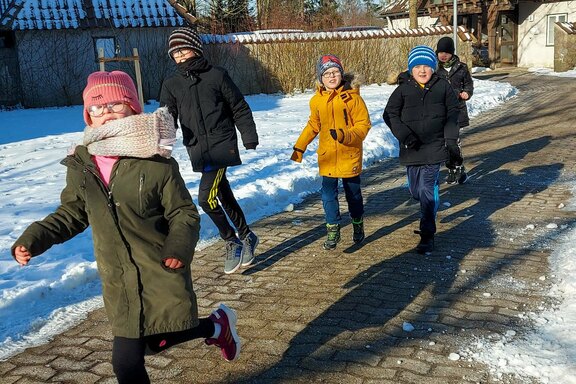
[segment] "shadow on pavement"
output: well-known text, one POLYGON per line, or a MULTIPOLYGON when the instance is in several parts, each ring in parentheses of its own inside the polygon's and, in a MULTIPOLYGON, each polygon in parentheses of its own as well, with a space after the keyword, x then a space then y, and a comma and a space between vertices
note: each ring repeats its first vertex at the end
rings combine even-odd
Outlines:
MULTIPOLYGON (((381 261, 364 270, 341 287, 350 291, 330 306, 292 339, 289 347, 275 365, 242 379, 241 382, 260 383, 274 383, 292 379, 313 381, 320 379, 321 372, 343 372, 348 362, 362 362, 373 366, 389 348, 410 340, 427 338, 431 332, 440 332, 446 329, 476 328, 484 322, 473 323, 446 314, 451 320, 444 324, 438 318, 451 309, 454 299, 472 290, 511 263, 523 259, 529 251, 524 249, 502 255, 501 259, 486 263, 480 272, 465 281, 455 281, 461 260, 475 250, 496 245, 497 234, 490 219, 494 213, 520 200, 527 194, 543 191, 558 178, 563 165, 559 163, 526 168, 515 174, 501 168, 504 164, 519 161, 532 152, 537 152, 551 142, 549 136, 523 142, 483 155, 474 169, 476 175, 473 185, 465 187, 474 189, 478 202, 466 210, 467 219, 447 231, 438 233, 435 253, 425 256, 407 252, 381 261), (402 321, 410 322, 416 329, 410 333, 403 332, 402 321), (355 340, 354 335, 359 332, 363 335, 355 340), (451 239, 459 240, 450 244, 451 239)), ((414 213, 397 222, 370 235, 368 241, 374 241, 397 229, 414 222, 414 213)), ((295 239, 295 244, 320 231, 316 228, 295 239)), ((400 187, 382 194, 392 196, 401 195, 400 187)), ((444 221, 453 219, 452 215, 445 217, 444 221)), ((418 206, 413 206, 414 211, 418 211, 418 206)))

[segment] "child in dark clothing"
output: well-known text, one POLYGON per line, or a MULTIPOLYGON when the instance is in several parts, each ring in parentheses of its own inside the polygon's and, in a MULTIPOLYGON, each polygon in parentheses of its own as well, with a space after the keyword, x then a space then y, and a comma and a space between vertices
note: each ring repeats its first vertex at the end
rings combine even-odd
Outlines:
MULTIPOLYGON (((469 125, 469 118, 466 103, 472 96, 474 88, 473 80, 466 64, 461 62, 459 58, 455 53, 455 48, 454 41, 449 37, 443 37, 438 41, 436 51, 438 62, 437 75, 449 81, 457 95, 460 110, 459 117, 459 127, 462 128, 469 125)), ((446 163, 449 173, 446 182, 449 184, 462 184, 466 182, 468 178, 463 165, 463 159, 459 157, 457 158, 451 158, 446 163)))
POLYGON ((420 202, 421 219, 418 233, 421 238, 416 248, 418 253, 432 252, 434 246, 434 235, 436 231, 436 214, 439 206, 438 179, 441 164, 454 156, 461 155, 457 142, 459 137, 458 119, 459 109, 455 93, 449 83, 434 73, 437 63, 435 52, 428 46, 417 46, 410 51, 408 58, 408 69, 409 77, 400 76, 400 84, 391 94, 382 117, 400 143, 400 163, 406 165, 409 188, 412 197, 420 202))
POLYGON ((178 73, 164 81, 161 92, 160 104, 168 107, 175 120, 179 120, 182 131, 184 144, 187 149, 194 171, 202 174, 199 187, 199 204, 216 226, 222 239, 226 242, 226 256, 223 271, 228 274, 252 263, 259 239, 250 229, 226 177, 227 167, 241 164, 238 147, 237 127, 240 132, 245 148, 254 150, 258 144, 258 137, 251 110, 240 91, 224 69, 211 66, 203 55, 202 42, 196 31, 188 26, 173 30, 169 38, 168 54, 176 63, 178 73), (229 224, 228 217, 232 221, 238 232, 229 224))
POLYGON ((219 346, 225 359, 230 361, 236 359, 240 352, 240 342, 236 330, 236 314, 223 304, 207 318, 198 318, 198 309, 191 276, 191 264, 199 232, 199 215, 179 171, 178 163, 171 156, 172 145, 176 139, 176 129, 168 110, 161 109, 152 114, 143 114, 132 78, 123 71, 97 72, 90 75, 83 93, 85 127, 83 144, 61 162, 67 167, 66 185, 61 194, 61 202, 56 211, 40 221, 31 224, 12 246, 12 255, 20 265, 25 265, 54 245, 65 242, 91 226, 95 256, 101 280, 105 308, 114 336, 112 350, 112 367, 120 384, 150 383, 145 367, 145 354, 159 352, 173 345, 197 338, 204 338, 207 344, 219 346))

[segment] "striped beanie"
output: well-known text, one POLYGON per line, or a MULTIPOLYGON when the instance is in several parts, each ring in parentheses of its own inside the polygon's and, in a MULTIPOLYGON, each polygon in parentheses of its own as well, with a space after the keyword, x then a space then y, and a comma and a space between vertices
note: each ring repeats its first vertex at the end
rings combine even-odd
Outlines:
POLYGON ((198 56, 203 56, 203 51, 202 42, 200 37, 194 28, 187 27, 183 27, 175 29, 170 35, 168 43, 168 54, 172 59, 172 53, 180 49, 190 49, 194 51, 198 56))
POLYGON ((426 65, 430 67, 435 72, 437 65, 437 58, 435 53, 433 49, 427 46, 420 45, 415 47, 409 52, 408 59, 408 69, 411 74, 413 68, 418 65, 426 65))
POLYGON ((322 55, 319 59, 316 66, 317 72, 318 81, 322 84, 322 75, 330 68, 337 68, 340 72, 343 77, 344 73, 342 63, 338 57, 334 55, 329 54, 327 55, 322 55))
POLYGON ((99 105, 117 102, 123 102, 129 105, 132 110, 137 114, 143 113, 136 88, 132 79, 129 75, 121 71, 113 71, 109 72, 103 71, 98 71, 89 75, 87 79, 87 84, 83 92, 83 97, 84 107, 83 114, 85 122, 89 125, 91 124, 91 118, 88 112, 88 108, 94 105, 99 105))

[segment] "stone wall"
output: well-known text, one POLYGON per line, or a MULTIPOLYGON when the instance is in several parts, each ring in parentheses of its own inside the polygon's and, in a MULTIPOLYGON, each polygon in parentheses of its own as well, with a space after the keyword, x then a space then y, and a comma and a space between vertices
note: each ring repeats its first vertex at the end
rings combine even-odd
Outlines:
POLYGON ((563 72, 574 69, 576 68, 576 23, 556 23, 554 34, 554 72, 563 72))

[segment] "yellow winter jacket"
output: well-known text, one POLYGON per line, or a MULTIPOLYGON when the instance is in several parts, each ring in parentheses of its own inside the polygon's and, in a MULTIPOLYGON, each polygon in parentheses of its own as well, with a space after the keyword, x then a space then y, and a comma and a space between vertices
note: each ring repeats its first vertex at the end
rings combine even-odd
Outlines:
POLYGON ((361 173, 362 165, 363 142, 371 126, 368 110, 359 92, 359 85, 353 78, 347 79, 345 75, 341 86, 335 90, 327 90, 322 86, 318 86, 316 92, 310 101, 310 115, 309 120, 299 137, 294 147, 295 151, 303 154, 308 146, 317 135, 319 135, 318 155, 319 175, 337 178, 348 178, 357 176, 361 173), (337 141, 330 134, 330 129, 337 131, 337 141))

